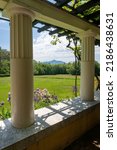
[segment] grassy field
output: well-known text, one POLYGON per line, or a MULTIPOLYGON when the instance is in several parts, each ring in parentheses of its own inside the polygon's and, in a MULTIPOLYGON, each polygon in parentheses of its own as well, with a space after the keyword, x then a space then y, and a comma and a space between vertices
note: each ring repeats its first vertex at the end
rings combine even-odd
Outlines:
MULTIPOLYGON (((34 76, 34 89, 38 88, 42 89, 46 88, 51 94, 53 94, 57 95, 59 99, 63 99, 67 98, 74 97, 73 91, 72 88, 74 85, 74 76, 68 75, 51 75, 47 76, 34 76)), ((5 106, 9 109, 10 109, 10 106, 8 102, 7 101, 8 93, 10 90, 10 77, 0 77, 0 102, 4 101, 5 102, 5 106)), ((79 89, 80 84, 80 78, 78 78, 78 88, 79 89)), ((78 92, 80 91, 78 90, 78 92)))

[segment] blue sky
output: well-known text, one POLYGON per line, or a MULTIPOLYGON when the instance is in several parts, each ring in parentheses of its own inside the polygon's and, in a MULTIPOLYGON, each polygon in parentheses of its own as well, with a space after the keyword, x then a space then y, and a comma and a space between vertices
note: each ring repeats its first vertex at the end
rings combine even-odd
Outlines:
MULTIPOLYGON (((36 29, 33 29, 33 59, 37 60, 38 61, 44 62, 45 61, 49 61, 54 59, 59 60, 66 62, 70 62, 74 61, 74 56, 71 50, 65 48, 68 43, 65 37, 61 37, 60 40, 62 42, 56 45, 55 46, 50 44, 52 37, 46 31, 41 33, 38 33, 36 29)), ((9 22, 1 20, 0 21, 0 46, 4 49, 10 50, 10 31, 9 22)), ((100 48, 96 46, 95 49, 95 59, 98 61, 100 61, 100 48)))

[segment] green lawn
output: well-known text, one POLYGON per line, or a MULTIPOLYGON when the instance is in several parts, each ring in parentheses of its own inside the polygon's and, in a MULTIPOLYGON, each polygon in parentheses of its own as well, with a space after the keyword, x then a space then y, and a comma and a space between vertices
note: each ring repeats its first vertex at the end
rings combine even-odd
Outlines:
MULTIPOLYGON (((54 76, 50 75, 52 76, 35 76, 34 79, 34 88, 38 88, 38 87, 42 89, 45 88, 47 88, 51 94, 53 94, 57 95, 60 99, 63 98, 73 97, 74 95, 73 96, 72 86, 74 86, 74 76, 66 75, 52 75, 54 76)), ((80 80, 78 77, 78 88, 80 85, 80 80)))
MULTIPOLYGON (((45 88, 52 94, 54 94, 58 96, 59 100, 71 97, 75 97, 74 96, 72 89, 72 86, 74 86, 74 76, 68 75, 49 75, 45 76, 34 76, 34 89, 39 88, 43 89, 45 88)), ((10 106, 8 102, 7 101, 8 93, 10 90, 10 77, 0 77, 0 102, 4 101, 5 103, 5 108, 6 106, 9 110, 10 108, 10 106)), ((79 77, 78 80, 78 88, 79 90, 80 79, 79 77)), ((0 109, 1 111, 1 106, 0 109)))

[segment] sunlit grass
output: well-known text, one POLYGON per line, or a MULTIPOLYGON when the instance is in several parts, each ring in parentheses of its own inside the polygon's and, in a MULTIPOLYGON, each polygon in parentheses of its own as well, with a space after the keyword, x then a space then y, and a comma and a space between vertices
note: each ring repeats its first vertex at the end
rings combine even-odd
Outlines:
MULTIPOLYGON (((46 88, 51 94, 56 94, 59 99, 60 100, 72 97, 74 97, 73 91, 72 90, 72 86, 74 86, 74 76, 68 75, 49 75, 45 76, 34 76, 34 89, 38 88, 42 89, 46 88)), ((9 111, 10 110, 10 106, 8 101, 7 103, 8 93, 10 90, 10 77, 0 77, 0 102, 2 102, 2 100, 5 104, 5 109, 6 107, 9 111)), ((78 77, 78 90, 80 85, 80 80, 78 77)), ((46 106, 42 103, 40 107, 44 106, 46 106)), ((2 106, 1 108, 0 106, 0 112, 1 110, 2 106)))
MULTIPOLYGON (((64 99, 73 98, 74 96, 73 90, 74 82, 75 77, 71 75, 49 75, 45 76, 34 76, 34 89, 38 88, 43 89, 45 88, 50 92, 48 93, 53 94, 57 96, 58 97, 58 101, 60 101, 64 99)), ((8 101, 7 102, 8 94, 9 90, 10 92, 10 77, 0 77, 0 102, 4 101, 3 102, 5 103, 5 109, 7 108, 8 112, 10 109, 10 105, 8 101)), ((80 76, 78 76, 78 96, 80 92, 80 76)), ((38 108, 46 106, 48 104, 46 104, 42 102, 41 102, 39 107, 38 105, 38 108)), ((0 107, 0 112, 2 108, 3 107, 0 107)), ((95 80, 95 84, 96 86, 96 82, 95 80)))

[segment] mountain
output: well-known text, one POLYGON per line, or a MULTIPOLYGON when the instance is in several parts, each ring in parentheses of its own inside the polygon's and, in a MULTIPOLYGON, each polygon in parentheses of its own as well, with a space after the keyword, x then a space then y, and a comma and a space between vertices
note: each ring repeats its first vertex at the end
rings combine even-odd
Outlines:
POLYGON ((46 64, 65 64, 65 62, 56 60, 50 60, 52 61, 43 62, 46 64))

